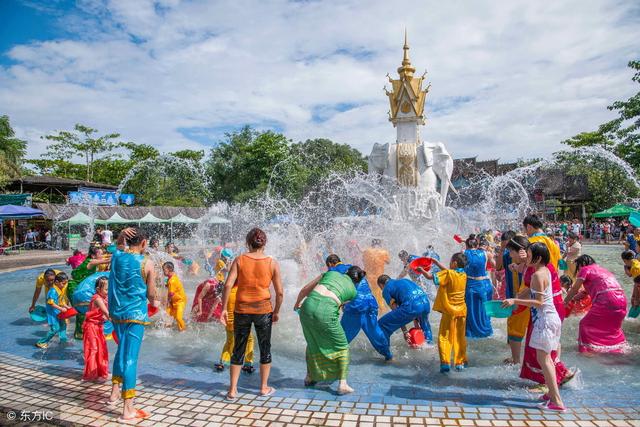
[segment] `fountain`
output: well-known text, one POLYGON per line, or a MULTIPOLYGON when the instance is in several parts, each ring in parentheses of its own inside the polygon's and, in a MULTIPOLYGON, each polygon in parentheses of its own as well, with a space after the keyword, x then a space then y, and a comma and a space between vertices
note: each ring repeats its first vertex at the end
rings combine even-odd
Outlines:
MULTIPOLYGON (((405 54, 399 80, 391 80, 394 92, 388 92, 392 108, 390 120, 398 129, 398 138, 393 145, 375 146, 369 161, 370 173, 347 176, 334 174, 319 183, 298 202, 288 200, 269 189, 264 195, 245 204, 218 203, 211 205, 195 231, 185 242, 187 251, 193 258, 221 243, 229 245, 237 254, 244 250, 244 236, 251 227, 262 227, 268 234, 267 252, 280 262, 286 292, 280 322, 273 328, 274 380, 277 387, 299 388, 305 372, 304 338, 292 306, 299 291, 306 282, 324 270, 324 258, 330 253, 336 253, 349 263, 361 264, 360 250, 377 238, 392 256, 386 272, 395 277, 403 267, 395 255, 402 250, 421 255, 431 245, 444 261, 461 247, 451 236, 477 230, 510 228, 518 230, 523 216, 532 210, 530 199, 539 172, 558 163, 556 156, 496 177, 480 175, 466 187, 449 194, 452 161, 443 144, 422 143, 419 133, 427 89, 421 91, 422 79, 414 78, 405 42, 405 54), (224 217, 231 222, 223 227, 210 223, 212 217, 224 217)), ((469 344, 470 369, 463 376, 447 377, 438 374, 438 356, 434 348, 411 351, 397 334, 392 337, 396 363, 386 366, 371 350, 370 344, 361 336, 352 343, 352 373, 356 390, 365 399, 370 395, 404 396, 404 400, 427 399, 435 401, 488 402, 498 404, 522 392, 516 368, 503 366, 500 362, 507 355, 506 326, 503 320, 494 320, 495 336, 469 344)), ((165 326, 165 312, 156 326, 148 332, 140 365, 142 377, 162 371, 164 376, 200 381, 213 375, 212 369, 224 341, 224 329, 220 325, 188 323, 187 331, 180 334, 165 326)), ((595 357, 589 360, 576 357, 577 318, 568 318, 563 333, 563 357, 568 365, 579 365, 585 373, 583 380, 566 392, 571 403, 593 405, 612 404, 637 381, 639 354, 637 346, 614 362, 595 357), (595 387, 606 382, 608 389, 598 394, 582 392, 579 387, 595 387)), ((629 165, 604 150, 589 149, 572 152, 601 159, 626 172, 636 186, 639 182, 629 165)), ((593 253, 620 277, 624 277, 617 256, 595 248, 593 253)), ((145 161, 129 172, 119 187, 120 192, 136 175, 157 169, 158 161, 145 161)), ((187 316, 196 286, 205 277, 187 277, 180 271, 189 301, 187 316)), ((168 163, 187 167, 193 177, 204 176, 196 167, 180 159, 163 156, 168 163)), ((159 251, 150 251, 151 259, 159 266, 171 257, 159 251)), ((280 163, 272 170, 271 180, 284 169, 280 163)), ((327 397, 326 390, 309 391, 314 396, 327 397)), ((432 313, 432 325, 439 324, 439 314, 432 313)), ((10 325, 9 335, 22 333, 10 325)), ((624 281, 628 293, 632 282, 624 281)), ((16 289, 26 289, 18 280, 16 289)), ((202 177, 202 187, 208 185, 202 177)))

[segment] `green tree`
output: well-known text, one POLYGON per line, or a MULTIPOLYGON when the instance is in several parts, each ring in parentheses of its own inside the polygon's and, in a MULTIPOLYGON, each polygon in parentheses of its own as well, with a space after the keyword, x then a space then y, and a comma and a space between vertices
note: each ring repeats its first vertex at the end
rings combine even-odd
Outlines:
POLYGON ((26 151, 27 145, 26 141, 16 138, 13 128, 11 127, 9 118, 6 114, 0 117, 0 187, 4 186, 7 180, 21 176, 21 167, 26 151))
POLYGON ((184 150, 177 151, 171 154, 175 155, 174 156, 179 158, 193 162, 195 164, 199 164, 204 159, 205 155, 205 150, 194 150, 186 149, 184 150))
POLYGON ((86 169, 85 180, 92 181, 94 172, 94 162, 98 157, 106 158, 110 157, 112 149, 122 145, 115 141, 121 136, 116 133, 111 133, 96 137, 97 130, 80 124, 76 124, 73 131, 59 131, 57 134, 47 135, 43 138, 54 142, 47 147, 47 151, 43 156, 52 160, 67 160, 78 156, 84 158, 86 169))
POLYGON ((336 173, 343 175, 352 175, 359 172, 367 172, 367 162, 364 156, 357 150, 346 144, 339 144, 327 139, 319 139, 309 139, 304 142, 293 144, 292 151, 301 163, 300 166, 306 175, 303 183, 305 192, 311 188, 317 185, 331 174, 336 173))
POLYGON ((205 163, 206 173, 209 178, 211 197, 215 201, 243 202, 251 199, 271 189, 276 193, 286 193, 292 189, 288 182, 292 175, 285 169, 280 167, 290 159, 290 153, 289 142, 284 135, 272 131, 260 132, 253 130, 249 125, 237 132, 224 134, 227 139, 211 150, 209 158, 205 163))

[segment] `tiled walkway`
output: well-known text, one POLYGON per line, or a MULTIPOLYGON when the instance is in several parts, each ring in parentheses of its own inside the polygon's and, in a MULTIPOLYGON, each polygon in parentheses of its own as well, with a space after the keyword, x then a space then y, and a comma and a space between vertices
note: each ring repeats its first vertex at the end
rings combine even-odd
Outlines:
MULTIPOLYGON (((640 426, 640 411, 635 408, 574 408, 563 414, 550 414, 537 409, 454 406, 433 406, 427 402, 422 405, 403 405, 364 403, 336 400, 315 400, 274 397, 266 398, 245 394, 234 404, 224 402, 219 389, 192 388, 187 381, 178 381, 173 384, 140 383, 138 401, 140 406, 153 414, 152 418, 138 424, 142 426, 210 426, 233 425, 260 426, 299 426, 310 425, 333 426, 403 426, 410 425, 455 426, 640 426)), ((108 396, 111 385, 80 382, 81 371, 75 370, 0 352, 2 379, 0 393, 1 425, 8 424, 13 417, 25 425, 33 424, 39 416, 41 422, 47 421, 61 425, 117 425, 118 412, 106 408, 103 402, 108 396)))

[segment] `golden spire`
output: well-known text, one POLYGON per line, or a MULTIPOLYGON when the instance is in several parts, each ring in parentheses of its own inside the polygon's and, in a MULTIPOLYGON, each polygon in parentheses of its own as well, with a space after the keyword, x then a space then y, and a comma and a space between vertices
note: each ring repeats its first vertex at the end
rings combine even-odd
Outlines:
POLYGON ((425 77, 424 73, 421 77, 414 77, 415 69, 411 64, 408 51, 409 47, 407 33, 405 28, 404 52, 402 66, 398 68, 400 79, 393 79, 387 74, 388 80, 392 87, 390 91, 385 88, 385 93, 389 99, 390 105, 389 119, 395 126, 398 121, 407 120, 418 120, 419 124, 424 124, 424 107, 426 99, 430 86, 423 89, 423 84, 425 77))
POLYGON ((397 69, 398 73, 403 80, 406 77, 411 78, 415 72, 415 68, 411 66, 411 62, 409 56, 409 48, 406 27, 405 29, 405 36, 403 50, 404 52, 403 57, 402 66, 397 69))

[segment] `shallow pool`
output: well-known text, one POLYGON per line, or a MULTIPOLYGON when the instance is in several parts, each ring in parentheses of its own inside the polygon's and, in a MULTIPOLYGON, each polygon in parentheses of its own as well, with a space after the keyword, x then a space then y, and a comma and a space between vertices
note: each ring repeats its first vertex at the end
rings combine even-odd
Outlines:
MULTIPOLYGON (((510 355, 506 343, 506 320, 494 319, 495 335, 489 339, 468 341, 468 351, 470 367, 462 373, 440 374, 437 350, 434 346, 419 350, 408 350, 398 333, 394 337, 395 362, 387 363, 375 352, 362 334, 352 343, 352 360, 349 379, 357 393, 339 399, 380 403, 441 404, 508 406, 531 406, 535 404, 525 387, 531 383, 518 379, 519 368, 505 367, 500 362, 510 355)), ((223 389, 228 379, 228 373, 217 373, 212 369, 219 356, 224 339, 224 328, 218 324, 190 324, 188 330, 182 333, 157 327, 147 328, 139 365, 139 377, 147 387, 156 383, 168 388, 174 382, 187 383, 198 389, 223 389)), ((640 321, 626 320, 623 326, 632 350, 627 355, 585 357, 577 354, 577 318, 571 317, 564 322, 562 344, 562 358, 567 366, 580 368, 581 374, 563 390, 564 401, 570 406, 631 406, 637 403, 637 394, 640 390, 640 321)), ((46 334, 47 326, 32 323, 27 313, 39 269, 0 274, 3 293, 0 322, 5 325, 0 343, 0 350, 73 368, 82 368, 82 346, 79 341, 63 347, 55 338, 48 350, 35 349, 34 342, 46 334)), ((280 396, 324 400, 337 398, 329 385, 306 390, 301 383, 305 373, 304 352, 305 344, 297 317, 291 310, 300 283, 295 283, 297 275, 295 263, 284 260, 282 264, 286 293, 282 319, 274 328, 272 381, 280 396)), ((592 246, 584 250, 617 274, 629 297, 632 283, 624 274, 619 257, 621 246, 604 247, 592 246)), ((242 391, 254 392, 259 381, 257 372, 252 375, 243 375, 241 381, 242 391)), ((186 280, 185 287, 191 300, 197 280, 186 280)), ((432 329, 436 334, 440 315, 435 312, 431 318, 432 329)), ((116 351, 113 342, 108 342, 111 355, 116 351)))

